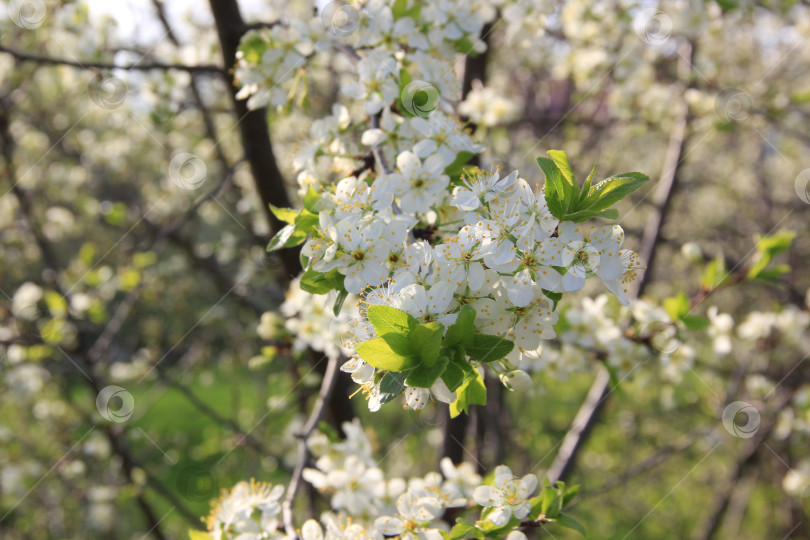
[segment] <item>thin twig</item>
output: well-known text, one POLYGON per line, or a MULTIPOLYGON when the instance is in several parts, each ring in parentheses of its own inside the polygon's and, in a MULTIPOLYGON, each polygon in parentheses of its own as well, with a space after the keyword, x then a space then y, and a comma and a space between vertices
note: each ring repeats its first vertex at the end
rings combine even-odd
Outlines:
MULTIPOLYGON (((630 294, 631 299, 639 298, 648 282, 646 276, 650 275, 649 268, 654 257, 671 196, 677 179, 677 174, 683 161, 682 154, 685 146, 686 130, 689 120, 689 112, 688 105, 682 101, 670 138, 658 187, 654 198, 655 208, 653 215, 649 218, 639 254, 646 263, 648 269, 641 277, 636 288, 630 294)), ((610 377, 605 367, 600 367, 596 378, 564 439, 560 449, 549 471, 549 477, 552 482, 565 479, 592 426, 595 422, 609 394, 610 377)), ((681 93, 685 92, 692 69, 693 46, 690 42, 686 41, 680 45, 678 73, 680 81, 681 93)))
POLYGON ((88 61, 77 61, 29 53, 8 47, 0 44, 0 51, 8 54, 21 61, 32 62, 45 65, 63 65, 80 69, 103 70, 149 71, 154 70, 177 70, 192 73, 201 73, 221 75, 225 75, 225 71, 219 66, 208 64, 192 65, 172 64, 157 62, 150 62, 122 65, 111 63, 88 61))
POLYGON ((320 421, 325 409, 326 404, 329 400, 334 389, 336 377, 338 370, 338 357, 330 357, 328 362, 319 393, 314 407, 309 417, 298 436, 297 462, 282 507, 284 528, 289 539, 297 538, 293 518, 293 508, 294 500, 301 483, 303 471, 308 458, 307 440, 309 436, 320 421))

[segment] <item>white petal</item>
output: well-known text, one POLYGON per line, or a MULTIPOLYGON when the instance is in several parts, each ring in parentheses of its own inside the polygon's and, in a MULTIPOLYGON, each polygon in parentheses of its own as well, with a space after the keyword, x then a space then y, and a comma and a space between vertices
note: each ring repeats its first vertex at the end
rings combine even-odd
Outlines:
POLYGON ((511 509, 507 507, 500 507, 495 509, 491 514, 490 512, 488 519, 494 524, 498 527, 504 526, 508 522, 512 515, 511 509))
POLYGON ((503 496, 500 490, 492 486, 478 486, 473 493, 473 497, 477 504, 484 507, 497 506, 503 503, 503 496))

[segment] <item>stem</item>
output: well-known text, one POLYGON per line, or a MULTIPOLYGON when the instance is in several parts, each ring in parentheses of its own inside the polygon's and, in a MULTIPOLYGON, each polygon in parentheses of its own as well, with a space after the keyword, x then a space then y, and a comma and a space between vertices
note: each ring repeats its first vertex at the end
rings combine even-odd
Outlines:
POLYGON ((0 45, 0 51, 8 54, 20 61, 34 62, 43 65, 64 65, 80 69, 95 70, 117 70, 139 71, 162 70, 177 70, 192 73, 204 74, 225 75, 225 71, 221 67, 214 65, 193 65, 169 64, 158 62, 150 62, 122 65, 118 65, 110 63, 85 61, 78 61, 33 54, 0 45))
POLYGON ((319 393, 314 407, 302 430, 298 435, 297 463, 282 506, 284 529, 289 538, 297 538, 292 513, 294 500, 301 483, 303 471, 308 458, 307 439, 317 425, 323 415, 326 404, 329 400, 334 389, 336 377, 338 371, 337 358, 333 357, 329 359, 319 393))

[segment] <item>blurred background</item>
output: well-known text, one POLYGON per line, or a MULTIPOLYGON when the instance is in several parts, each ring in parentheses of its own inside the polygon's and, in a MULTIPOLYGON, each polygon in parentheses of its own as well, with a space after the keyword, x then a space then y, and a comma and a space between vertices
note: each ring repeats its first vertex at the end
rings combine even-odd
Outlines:
MULTIPOLYGON (((319 388, 321 371, 274 329, 273 316, 283 302, 296 257, 264 252, 274 227, 266 208, 268 194, 284 184, 294 205, 297 197, 291 159, 314 119, 329 113, 347 73, 338 60, 309 66, 307 106, 251 114, 232 98, 233 36, 216 31, 229 8, 235 33, 314 10, 311 2, 153 0, 87 1, 13 0, 0 5, 0 538, 185 538, 221 490, 247 478, 284 483, 295 463, 295 434, 319 388), (269 130, 273 153, 261 171, 247 126, 269 130)), ((797 1, 637 2, 633 1, 495 2, 500 17, 485 30, 488 53, 456 63, 465 80, 460 109, 476 126, 475 136, 490 148, 480 159, 518 168, 531 183, 542 180, 533 159, 553 148, 564 148, 582 176, 597 162, 601 175, 640 170, 653 180, 619 207, 629 247, 639 248, 652 218, 659 217, 660 233, 644 294, 655 302, 679 293, 700 296, 709 265, 729 274, 752 265, 757 236, 795 231, 794 243, 777 260, 791 269, 773 278, 723 287, 698 309, 703 313, 713 304, 733 318, 732 348, 719 355, 711 339, 694 346, 687 369, 673 370, 651 360, 611 392, 567 476, 583 488, 573 512, 594 538, 810 538, 810 387, 806 369, 810 248, 810 3, 797 1), (725 438, 717 411, 735 399, 758 403, 768 436, 725 438), (792 381, 788 397, 774 390, 786 376, 792 381), (740 341, 738 326, 745 321, 750 334, 740 341), (773 324, 750 312, 774 313, 773 324)), ((538 372, 530 395, 502 392, 496 414, 476 411, 464 432, 482 468, 505 462, 516 471, 544 474, 591 386, 597 361, 583 351, 579 369, 538 372)), ((370 416, 361 395, 350 401, 346 384, 340 387, 329 420, 362 416, 392 474, 421 474, 433 469, 445 446, 447 415, 436 405, 420 413, 390 407, 370 416)))

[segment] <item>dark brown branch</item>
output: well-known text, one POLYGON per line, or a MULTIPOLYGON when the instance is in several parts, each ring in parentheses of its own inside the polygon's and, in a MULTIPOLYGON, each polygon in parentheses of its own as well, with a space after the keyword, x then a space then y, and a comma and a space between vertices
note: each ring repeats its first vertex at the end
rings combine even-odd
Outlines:
MULTIPOLYGON (((248 110, 246 102, 236 98, 237 88, 231 83, 230 89, 245 156, 250 165, 256 187, 261 199, 263 210, 273 232, 277 232, 285 225, 273 215, 269 207, 270 203, 278 207, 290 207, 291 203, 284 181, 275 158, 269 134, 266 108, 248 110)), ((235 65, 237 49, 241 38, 248 29, 242 17, 236 0, 209 0, 216 25, 225 65, 227 72, 232 73, 235 65)), ((297 249, 287 249, 279 252, 284 272, 284 280, 288 281, 302 271, 297 249)))
POLYGON ((20 61, 37 63, 43 65, 63 65, 80 69, 99 70, 114 70, 141 71, 164 70, 177 70, 191 73, 225 75, 225 71, 221 67, 214 65, 192 65, 172 64, 157 62, 149 62, 121 65, 110 63, 90 61, 77 61, 34 54, 0 45, 0 51, 9 54, 20 61))

